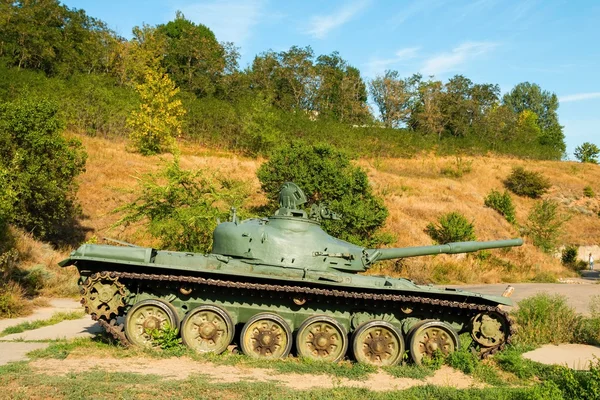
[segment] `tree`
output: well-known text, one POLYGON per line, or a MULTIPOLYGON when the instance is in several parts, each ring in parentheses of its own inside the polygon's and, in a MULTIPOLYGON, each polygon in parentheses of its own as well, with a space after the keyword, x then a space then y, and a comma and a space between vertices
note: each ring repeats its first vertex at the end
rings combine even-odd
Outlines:
POLYGON ((214 94, 227 67, 227 63, 237 65, 237 59, 229 54, 227 59, 225 49, 217 40, 213 32, 203 24, 196 24, 186 19, 182 12, 177 11, 175 20, 156 27, 157 34, 166 36, 166 51, 162 63, 168 74, 179 87, 192 92, 200 97, 214 94))
POLYGON ((532 239, 534 245, 549 253, 556 249, 560 237, 562 233, 562 228, 567 219, 565 215, 560 214, 558 209, 559 205, 556 201, 550 200, 541 200, 536 203, 528 215, 527 233, 532 239))
POLYGON ((380 75, 370 82, 369 89, 374 101, 378 108, 382 121, 386 127, 398 127, 403 123, 407 123, 410 118, 416 89, 415 86, 420 81, 420 75, 414 75, 413 77, 405 79, 400 79, 397 71, 387 70, 382 78, 380 75))
POLYGON ((541 129, 541 134, 537 139, 540 144, 546 146, 550 149, 549 158, 559 159, 563 157, 566 149, 562 127, 559 123, 557 111, 559 104, 557 94, 542 90, 539 85, 526 82, 517 84, 509 93, 504 94, 503 103, 512 109, 515 113, 519 114, 526 110, 533 111, 538 117, 538 123, 541 129))
POLYGON ((441 108, 441 100, 443 96, 442 87, 442 82, 430 80, 426 82, 420 82, 418 90, 418 104, 415 111, 411 115, 411 125, 413 129, 417 129, 424 134, 436 134, 440 140, 445 127, 445 117, 441 108))
POLYGON ((128 125, 131 129, 130 137, 137 151, 145 155, 157 154, 165 151, 173 146, 175 137, 181 135, 181 119, 185 113, 180 100, 175 98, 179 90, 166 73, 148 68, 145 74, 145 82, 135 86, 140 96, 141 102, 139 109, 132 112, 127 121, 128 125))
POLYGON ((58 243, 68 241, 72 238, 67 237, 80 213, 76 200, 76 177, 84 170, 86 155, 79 141, 65 138, 61 135, 62 124, 57 115, 57 105, 46 101, 35 102, 27 101, 0 104, 0 178, 2 186, 0 204, 3 219, 25 229, 38 238, 58 243))
POLYGON ((591 163, 598 164, 598 156, 600 153, 600 149, 596 145, 589 142, 586 142, 576 148, 574 152, 575 157, 582 163, 591 163))
POLYGON ((338 52, 334 52, 330 55, 322 55, 318 57, 315 67, 315 71, 318 82, 318 86, 314 103, 315 110, 319 112, 319 116, 329 117, 341 122, 352 122, 357 123, 366 121, 370 115, 367 104, 367 93, 366 86, 360 75, 360 70, 348 65, 346 61, 341 58, 338 52))
POLYGON ((295 183, 306 193, 308 200, 307 206, 321 202, 326 202, 331 210, 341 215, 341 220, 324 220, 321 225, 331 235, 360 245, 371 246, 381 243, 382 237, 377 231, 381 228, 388 214, 382 200, 374 195, 365 172, 360 168, 352 165, 347 155, 328 145, 311 145, 295 142, 274 152, 269 161, 261 165, 257 173, 262 188, 270 202, 271 208, 276 208, 280 188, 283 183, 290 181, 295 183))

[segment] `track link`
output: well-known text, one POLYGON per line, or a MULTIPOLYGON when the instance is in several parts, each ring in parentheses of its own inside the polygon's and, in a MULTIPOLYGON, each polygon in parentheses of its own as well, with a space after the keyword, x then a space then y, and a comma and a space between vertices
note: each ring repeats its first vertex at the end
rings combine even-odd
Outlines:
MULTIPOLYGON (((448 312, 468 312, 474 315, 478 313, 493 312, 497 313, 504 318, 509 329, 505 339, 501 344, 492 347, 482 348, 479 353, 481 358, 485 358, 503 349, 506 344, 510 343, 515 330, 514 325, 507 312, 496 306, 492 306, 454 301, 436 299, 419 296, 413 296, 393 294, 365 293, 347 290, 314 288, 299 286, 243 282, 200 277, 175 275, 138 273, 110 271, 103 271, 91 275, 91 279, 108 273, 112 277, 135 280, 186 283, 234 289, 242 289, 259 292, 280 293, 288 293, 329 297, 341 299, 350 299, 372 301, 397 302, 402 303, 404 307, 408 304, 421 308, 431 306, 443 309, 448 312)), ((131 345, 124 333, 123 324, 117 324, 116 318, 109 320, 104 317, 98 317, 93 314, 92 318, 98 321, 108 333, 125 346, 131 345)))

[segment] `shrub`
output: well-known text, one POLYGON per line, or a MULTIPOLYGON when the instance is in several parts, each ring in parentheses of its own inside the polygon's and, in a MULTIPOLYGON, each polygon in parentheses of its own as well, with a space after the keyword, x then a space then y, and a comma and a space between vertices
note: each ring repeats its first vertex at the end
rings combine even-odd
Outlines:
POLYGON ((550 343, 566 343, 574 341, 574 329, 579 323, 581 318, 572 307, 568 306, 565 297, 560 295, 550 295, 546 293, 541 293, 523 300, 519 302, 517 310, 512 313, 519 328, 516 337, 516 341, 521 344, 535 346, 550 343))
POLYGON ((425 231, 433 240, 439 244, 444 244, 452 242, 469 241, 475 240, 474 227, 463 215, 457 212, 450 212, 439 217, 437 224, 432 223, 428 224, 425 231))
POLYGON ((583 194, 585 197, 592 198, 595 196, 595 192, 593 190, 591 186, 587 185, 588 186, 585 186, 583 190, 583 194))
POLYGON ((485 199, 484 202, 485 206, 489 207, 495 210, 505 217, 506 220, 512 224, 516 224, 515 209, 512 200, 507 190, 502 193, 496 190, 492 190, 485 199))
POLYGON ((533 239, 533 244, 541 249, 545 252, 551 252, 555 249, 562 231, 562 227, 567 217, 559 213, 558 208, 559 204, 551 200, 542 200, 535 204, 528 216, 528 221, 526 229, 528 235, 533 239))
POLYGON ((515 167, 504 182, 505 187, 514 193, 520 196, 524 196, 532 198, 539 198, 549 189, 551 185, 549 181, 538 172, 527 171, 522 167, 515 167))
POLYGON ((160 239, 164 248, 182 251, 203 252, 209 251, 212 245, 212 233, 217 223, 217 219, 227 219, 229 206, 238 207, 242 205, 248 194, 244 183, 219 176, 209 177, 209 173, 201 170, 189 171, 181 169, 178 157, 158 174, 148 174, 141 179, 141 195, 133 202, 115 210, 126 214, 114 225, 131 223, 147 219, 149 232, 155 237, 160 239))
MULTIPOLYGON (((3 191, 8 191, 12 200, 9 222, 23 228, 39 238, 57 243, 68 241, 65 232, 70 232, 80 211, 76 201, 76 186, 75 177, 84 170, 86 155, 79 141, 61 136, 62 124, 58 118, 56 105, 47 101, 33 102, 27 100, 17 102, 0 104, 0 168, 3 191)), ((5 209, 6 203, 4 199, 0 205, 5 209)))
POLYGON ((454 166, 447 166, 441 169, 441 174, 450 177, 455 178, 459 178, 463 176, 463 175, 472 171, 472 159, 465 162, 462 158, 457 156, 455 160, 454 166))
POLYGON ((388 212, 382 200, 374 195, 365 172, 360 168, 352 165, 348 156, 329 145, 322 144, 312 145, 296 142, 274 152, 270 160, 262 165, 257 172, 261 185, 269 200, 271 209, 276 209, 280 186, 289 181, 296 183, 305 193, 308 199, 307 207, 320 202, 327 203, 330 209, 341 216, 341 220, 324 220, 321 225, 331 235, 360 245, 369 246, 380 244, 383 238, 378 231, 386 219, 388 212))
POLYGON ((569 245, 564 248, 561 255, 561 260, 562 264, 567 266, 571 266, 571 267, 575 265, 577 261, 578 249, 578 247, 574 245, 569 245))

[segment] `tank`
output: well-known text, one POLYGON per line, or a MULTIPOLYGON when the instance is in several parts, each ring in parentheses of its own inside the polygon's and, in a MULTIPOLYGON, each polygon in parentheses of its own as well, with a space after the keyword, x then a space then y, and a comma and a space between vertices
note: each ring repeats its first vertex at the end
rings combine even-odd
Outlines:
POLYGON ((417 364, 439 352, 446 355, 460 348, 459 334, 470 333, 473 345, 482 357, 500 350, 511 340, 513 326, 503 307, 513 305, 507 294, 494 296, 453 289, 414 284, 411 280, 361 274, 378 261, 438 254, 454 254, 517 246, 523 243, 521 239, 480 242, 464 242, 417 247, 368 249, 330 236, 321 227, 321 220, 338 217, 326 207, 314 205, 307 214, 301 207, 307 200, 301 189, 292 183, 285 183, 279 197, 280 208, 270 217, 240 221, 233 208, 229 221, 218 224, 213 233, 213 248, 210 254, 158 250, 144 247, 84 244, 59 264, 63 267, 76 266, 80 275, 79 284, 85 311, 124 345, 153 346, 152 332, 156 330, 177 329, 183 344, 201 353, 220 353, 235 345, 250 357, 265 359, 285 358, 293 350, 298 356, 332 362, 348 357, 360 362, 380 366, 396 365, 408 355, 417 364))

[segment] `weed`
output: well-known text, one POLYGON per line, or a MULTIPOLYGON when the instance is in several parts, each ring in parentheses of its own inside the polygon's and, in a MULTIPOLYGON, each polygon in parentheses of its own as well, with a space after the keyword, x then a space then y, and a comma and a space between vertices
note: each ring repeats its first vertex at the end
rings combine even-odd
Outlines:
POLYGON ((578 325, 580 317, 572 307, 568 306, 565 296, 542 293, 523 300, 518 303, 518 308, 513 314, 519 327, 516 337, 518 343, 529 345, 540 345, 548 343, 567 343, 573 341, 574 327, 578 325))
POLYGON ((455 157, 454 165, 445 167, 440 170, 442 175, 454 178, 461 178, 464 174, 472 172, 472 160, 463 161, 462 157, 455 157))
POLYGON ((160 349, 170 351, 176 353, 176 354, 185 349, 182 344, 178 329, 167 324, 159 329, 148 329, 146 333, 149 335, 154 345, 160 349))
POLYGON ((583 191, 583 195, 586 197, 591 198, 595 197, 595 193, 591 186, 588 185, 584 187, 583 191))

